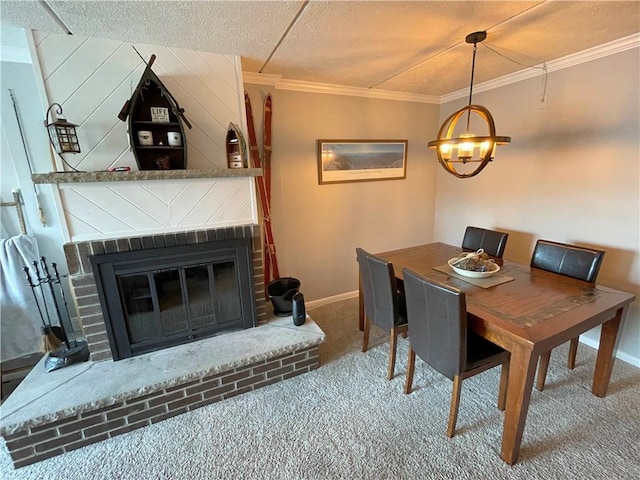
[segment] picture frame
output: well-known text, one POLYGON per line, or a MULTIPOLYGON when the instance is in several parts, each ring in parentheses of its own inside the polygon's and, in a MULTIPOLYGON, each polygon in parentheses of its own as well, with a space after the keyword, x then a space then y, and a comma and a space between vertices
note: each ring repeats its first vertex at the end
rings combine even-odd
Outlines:
POLYGON ((318 179, 319 185, 338 183, 387 180, 397 180, 406 178, 407 140, 322 140, 318 139, 317 144, 318 179))

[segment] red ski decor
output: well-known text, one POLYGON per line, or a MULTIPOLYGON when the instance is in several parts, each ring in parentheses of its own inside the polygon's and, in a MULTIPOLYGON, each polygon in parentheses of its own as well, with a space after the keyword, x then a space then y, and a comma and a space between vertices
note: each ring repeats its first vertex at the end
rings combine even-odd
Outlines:
MULTIPOLYGON (((264 110, 263 137, 263 169, 265 182, 266 200, 270 209, 271 201, 271 154, 272 150, 271 141, 271 118, 272 108, 271 95, 268 93, 265 99, 264 110)), ((275 279, 279 278, 277 263, 273 263, 273 277, 268 273, 265 282, 265 287, 267 289, 271 278, 275 279)), ((265 253, 264 258, 264 271, 269 273, 272 268, 271 256, 265 253)), ((273 247, 273 256, 275 259, 275 247, 273 247)), ((265 234, 265 243, 267 243, 267 238, 265 234)))
POLYGON ((273 238, 271 223, 270 202, 270 174, 271 152, 271 95, 267 95, 265 102, 264 123, 264 135, 265 165, 263 166, 261 160, 257 144, 250 99, 248 93, 245 92, 245 104, 249 138, 249 142, 253 167, 263 169, 263 175, 255 177, 256 181, 263 218, 264 237, 263 246, 264 279, 265 297, 268 297, 268 286, 272 278, 275 279, 279 278, 279 273, 275 246, 273 238))
POLYGON ((265 97, 264 114, 264 127, 263 146, 264 166, 264 170, 266 187, 267 199, 270 205, 271 199, 271 154, 272 150, 271 139, 271 128, 272 106, 271 95, 269 94, 265 97))

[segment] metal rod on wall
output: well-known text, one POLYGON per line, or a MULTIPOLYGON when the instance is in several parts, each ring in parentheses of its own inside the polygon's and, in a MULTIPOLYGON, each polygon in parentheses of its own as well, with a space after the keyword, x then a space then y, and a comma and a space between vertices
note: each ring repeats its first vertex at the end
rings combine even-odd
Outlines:
MULTIPOLYGON (((13 93, 12 89, 8 89, 12 102, 20 135, 28 166, 31 175, 33 175, 33 170, 24 134, 19 114, 15 97, 13 93)), ((46 226, 46 218, 43 207, 40 202, 38 189, 37 189, 35 184, 32 182, 38 213, 38 217, 40 222, 42 226, 46 226)))

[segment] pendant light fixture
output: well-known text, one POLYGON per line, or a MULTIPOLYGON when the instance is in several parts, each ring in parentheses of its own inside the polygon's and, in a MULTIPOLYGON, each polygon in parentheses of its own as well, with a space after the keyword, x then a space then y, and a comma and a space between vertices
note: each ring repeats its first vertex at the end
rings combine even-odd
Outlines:
POLYGON ((471 82, 469 96, 469 105, 455 112, 445 120, 439 130, 437 139, 428 143, 428 148, 435 148, 438 159, 443 168, 453 175, 459 178, 468 178, 476 175, 493 159, 497 145, 502 145, 510 143, 511 137, 496 135, 493 117, 485 107, 472 104, 473 85, 477 44, 486 39, 486 31, 470 33, 465 39, 466 43, 473 44, 473 56, 471 74, 471 82), (482 120, 486 125, 488 132, 484 135, 477 135, 470 132, 472 114, 482 120), (457 170, 455 164, 477 164, 476 168, 471 171, 457 170), (466 114, 466 127, 463 133, 459 133, 460 129, 456 130, 459 120, 466 114))

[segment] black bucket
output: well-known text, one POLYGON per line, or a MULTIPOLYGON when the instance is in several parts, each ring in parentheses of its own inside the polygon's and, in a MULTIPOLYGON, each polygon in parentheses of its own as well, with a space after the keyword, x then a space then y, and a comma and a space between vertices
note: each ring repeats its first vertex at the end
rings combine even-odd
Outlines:
POLYGON ((271 281, 268 286, 268 294, 274 308, 274 314, 278 316, 288 316, 292 314, 292 298, 299 291, 300 283, 298 279, 291 277, 284 277, 271 281))

